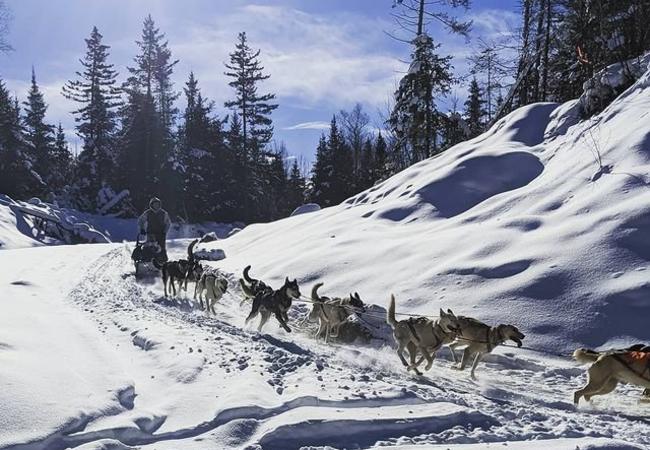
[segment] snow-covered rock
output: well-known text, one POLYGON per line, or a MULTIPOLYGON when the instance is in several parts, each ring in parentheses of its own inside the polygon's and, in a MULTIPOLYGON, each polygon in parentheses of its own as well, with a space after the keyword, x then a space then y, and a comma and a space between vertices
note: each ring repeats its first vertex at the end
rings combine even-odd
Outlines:
POLYGON ((602 110, 624 90, 637 80, 647 71, 650 66, 650 52, 640 57, 632 59, 623 63, 619 63, 613 64, 599 71, 591 78, 584 83, 583 88, 583 93, 579 99, 582 111, 584 116, 588 117, 602 110))
POLYGON ((314 212, 321 210, 321 206, 315 203, 308 203, 298 207, 292 212, 290 216, 297 216, 297 215, 309 213, 314 212))

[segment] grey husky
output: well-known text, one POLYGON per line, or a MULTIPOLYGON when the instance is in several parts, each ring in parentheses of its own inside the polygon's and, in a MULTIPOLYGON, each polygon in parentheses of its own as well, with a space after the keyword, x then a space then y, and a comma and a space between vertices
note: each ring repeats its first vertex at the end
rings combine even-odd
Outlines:
POLYGON ((424 317, 412 317, 405 320, 397 321, 395 317, 395 298, 392 294, 387 315, 387 322, 393 330, 393 335, 398 347, 397 353, 402 363, 409 370, 413 370, 416 374, 421 375, 418 367, 424 359, 428 360, 424 370, 429 370, 432 366, 436 351, 440 349, 443 345, 452 341, 455 336, 455 331, 458 327, 455 316, 445 314, 441 309, 441 317, 437 322, 424 317), (406 348, 409 352, 410 363, 406 361, 403 353, 406 348), (422 353, 423 358, 416 362, 418 352, 422 353))
MULTIPOLYGON (((474 356, 470 374, 472 379, 476 379, 475 374, 475 370, 483 355, 489 353, 496 347, 510 340, 516 343, 518 347, 522 347, 522 340, 525 336, 518 328, 513 325, 500 324, 494 328, 476 319, 462 316, 457 316, 457 336, 454 342, 449 345, 455 363, 458 363, 457 357, 454 351, 456 347, 465 346, 460 364, 459 366, 454 367, 460 370, 464 370, 469 362, 470 358, 474 356)), ((453 314, 452 310, 448 310, 448 314, 453 314)))
POLYGON ((213 312, 211 313, 216 314, 214 307, 217 301, 221 299, 226 292, 228 287, 228 281, 217 272, 203 272, 200 278, 196 283, 194 295, 196 301, 197 295, 202 309, 203 309, 203 295, 205 291, 205 307, 206 313, 213 312))
POLYGON ((311 312, 309 316, 309 321, 319 321, 319 327, 315 337, 318 338, 324 335, 326 344, 330 337, 338 337, 340 327, 353 313, 363 311, 364 305, 358 293, 352 294, 345 298, 332 298, 319 296, 317 291, 324 283, 318 283, 312 288, 311 297, 314 304, 311 312))

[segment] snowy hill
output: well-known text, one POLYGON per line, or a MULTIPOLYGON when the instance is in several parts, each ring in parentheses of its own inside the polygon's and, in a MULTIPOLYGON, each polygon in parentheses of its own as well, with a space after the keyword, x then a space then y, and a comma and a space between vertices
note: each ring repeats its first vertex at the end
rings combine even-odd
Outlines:
POLYGON ((647 315, 650 310, 650 137, 650 81, 647 73, 600 114, 582 122, 579 118, 579 102, 563 104, 535 104, 519 109, 495 124, 489 131, 434 158, 419 163, 338 206, 264 225, 253 225, 220 244, 229 256, 223 267, 235 272, 252 263, 254 275, 277 283, 286 276, 297 277, 306 287, 318 280, 325 282, 324 291, 341 294, 357 290, 366 301, 386 306, 391 292, 396 294, 400 311, 433 315, 440 306, 493 323, 511 322, 526 331, 528 344, 551 350, 569 350, 578 345, 602 346, 620 340, 650 340, 647 315))
MULTIPOLYGON (((198 309, 189 292, 173 300, 164 297, 160 277, 134 279, 129 243, 26 248, 34 242, 13 210, 0 215, 0 238, 9 249, 0 251, 0 450, 212 449, 281 450, 301 448, 493 449, 643 449, 649 446, 647 404, 639 403, 639 387, 620 385, 614 393, 574 407, 571 394, 585 383, 585 370, 565 355, 577 345, 611 346, 619 342, 649 339, 650 201, 648 167, 650 148, 650 78, 648 73, 603 112, 589 121, 579 121, 577 103, 532 105, 516 111, 481 136, 411 168, 337 206, 264 225, 253 225, 226 239, 206 244, 207 250, 225 249, 226 259, 207 263, 222 270, 231 286, 211 317, 198 309), (277 286, 285 276, 297 277, 304 295, 317 280, 325 283, 321 293, 335 295, 357 290, 371 310, 383 312, 391 292, 397 295, 399 313, 434 314, 443 306, 490 323, 513 322, 527 335, 523 343, 542 352, 500 346, 479 365, 477 381, 451 368, 447 349, 441 350, 431 370, 420 377, 405 372, 385 331, 384 316, 363 322, 377 338, 369 343, 326 343, 313 339, 314 326, 303 322, 310 305, 295 301, 289 313, 290 334, 271 321, 261 334, 243 323, 251 305, 243 303, 237 280, 246 264, 253 264, 252 274, 277 286)), ((188 240, 170 241, 170 257, 184 257, 188 240)), ((133 224, 124 222, 124 228, 114 225, 112 237, 128 231, 133 224)))

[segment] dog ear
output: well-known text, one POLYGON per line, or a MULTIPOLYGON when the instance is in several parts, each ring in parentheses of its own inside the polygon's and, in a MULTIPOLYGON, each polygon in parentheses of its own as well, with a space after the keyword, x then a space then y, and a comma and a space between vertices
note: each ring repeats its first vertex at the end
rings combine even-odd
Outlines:
POLYGON ((285 277, 285 283, 288 284, 289 282, 289 278, 287 277, 285 277))
POLYGON ((451 309, 449 309, 447 310, 449 315, 453 317, 455 317, 455 315, 451 309))
POLYGON ((446 314, 445 313, 441 307, 440 309, 440 317, 445 317, 446 314))
POLYGON ((360 296, 357 291, 356 293, 355 291, 355 295, 358 300, 361 300, 360 296))

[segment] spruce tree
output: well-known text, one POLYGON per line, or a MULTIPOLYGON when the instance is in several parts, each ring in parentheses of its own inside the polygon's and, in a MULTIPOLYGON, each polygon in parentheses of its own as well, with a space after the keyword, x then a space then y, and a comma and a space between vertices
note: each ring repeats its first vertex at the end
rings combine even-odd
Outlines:
POLYGON ((200 90, 195 75, 191 73, 184 89, 186 100, 186 105, 181 126, 179 132, 179 163, 176 167, 183 168, 184 178, 183 209, 190 220, 203 220, 214 219, 223 220, 223 204, 225 200, 226 187, 229 182, 231 163, 228 157, 230 153, 226 150, 222 126, 222 122, 217 118, 212 117, 213 105, 204 99, 200 90))
POLYGON ((306 182, 300 170, 297 159, 294 160, 289 173, 289 178, 287 184, 287 192, 286 196, 288 208, 288 212, 290 212, 304 203, 306 190, 306 182))
MULTIPOLYGON (((178 61, 171 61, 171 53, 164 35, 157 27, 149 15, 144 22, 141 40, 136 42, 141 52, 134 58, 135 66, 128 68, 130 76, 123 87, 127 94, 127 101, 121 111, 122 135, 120 146, 120 159, 123 169, 123 183, 130 189, 136 207, 141 210, 147 203, 149 197, 156 194, 165 183, 163 169, 172 155, 174 140, 172 127, 176 112, 173 103, 178 94, 174 93, 171 78, 173 68, 178 61)), ((178 204, 179 198, 165 198, 166 204, 178 204)))
POLYGON ((256 220, 267 220, 266 212, 268 205, 262 204, 265 200, 266 188, 273 180, 271 174, 277 172, 268 168, 268 163, 275 158, 274 153, 266 151, 266 147, 273 135, 273 127, 270 115, 279 105, 271 102, 276 98, 274 94, 258 94, 259 83, 270 77, 264 74, 259 58, 260 50, 253 51, 248 44, 246 34, 239 33, 235 51, 230 54, 230 60, 225 65, 228 70, 225 74, 233 80, 228 83, 235 91, 235 99, 225 102, 226 107, 231 109, 238 119, 237 127, 236 146, 232 147, 236 153, 235 179, 241 192, 242 202, 239 206, 241 213, 241 219, 248 222, 256 220))
POLYGON ((47 107, 42 93, 37 83, 34 69, 32 68, 31 84, 27 99, 24 103, 24 111, 23 126, 25 139, 32 157, 33 163, 33 169, 40 177, 43 182, 41 187, 34 195, 46 194, 49 187, 46 183, 50 167, 54 143, 54 126, 46 123, 45 118, 47 107))
POLYGON ((485 125, 486 110, 484 108, 485 102, 482 91, 479 86, 476 78, 473 78, 469 87, 469 94, 465 104, 465 120, 467 124, 469 135, 468 137, 472 138, 483 132, 485 125))
POLYGON ((311 184, 309 194, 309 198, 310 202, 316 203, 324 207, 332 205, 331 199, 332 197, 331 193, 333 176, 333 159, 331 151, 326 138, 323 133, 320 138, 316 151, 316 158, 312 169, 311 184))
POLYGON ((2 80, 0 78, 0 193, 6 194, 17 199, 26 199, 41 187, 40 177, 32 169, 33 161, 25 140, 22 135, 22 126, 20 122, 20 114, 18 102, 12 100, 2 80))
POLYGON ((402 168, 438 153, 440 149, 438 144, 443 125, 441 114, 436 107, 436 99, 449 92, 452 79, 450 71, 450 57, 441 57, 434 52, 439 46, 434 44, 432 39, 426 33, 422 33, 413 40, 414 50, 412 56, 412 60, 408 73, 403 77, 395 94, 395 104, 390 116, 388 122, 396 138, 396 149, 400 154, 399 163, 402 168))
POLYGON ((372 175, 373 183, 374 184, 387 178, 389 171, 387 166, 388 162, 388 146, 381 132, 379 132, 375 145, 373 167, 372 175))
POLYGON ((355 193, 354 163, 352 149, 345 140, 342 133, 339 129, 335 115, 331 121, 329 138, 327 144, 330 149, 330 153, 332 158, 332 168, 330 192, 329 203, 333 205, 338 204, 355 193))
POLYGON ((95 199, 100 189, 106 184, 115 185, 117 157, 115 146, 116 122, 117 109, 120 105, 121 91, 116 85, 118 73, 108 61, 110 47, 102 43, 103 37, 95 26, 89 38, 85 39, 87 49, 84 57, 80 62, 83 70, 76 72, 77 78, 66 83, 62 90, 63 96, 79 104, 79 108, 72 112, 75 117, 77 134, 82 138, 82 150, 78 158, 75 173, 75 191, 79 205, 91 209, 96 209, 95 199))
POLYGON ((230 63, 224 64, 228 70, 225 74, 233 80, 228 83, 236 92, 235 99, 224 103, 226 107, 230 108, 238 114, 241 120, 244 149, 246 153, 258 151, 271 141, 273 133, 273 128, 270 114, 279 106, 272 102, 275 98, 275 94, 258 94, 258 84, 267 79, 271 76, 263 74, 263 68, 259 60, 260 50, 253 51, 248 44, 245 32, 239 33, 235 51, 230 54, 230 63))
POLYGON ((50 169, 48 172, 46 183, 52 188, 55 193, 61 193, 64 188, 69 184, 70 180, 72 159, 61 123, 60 122, 57 128, 55 140, 51 155, 50 164, 50 169))

